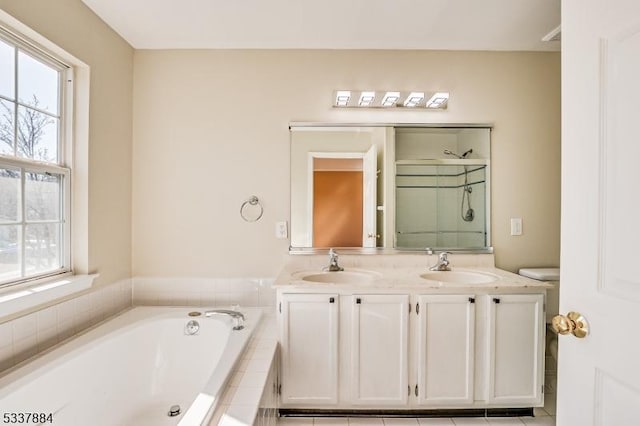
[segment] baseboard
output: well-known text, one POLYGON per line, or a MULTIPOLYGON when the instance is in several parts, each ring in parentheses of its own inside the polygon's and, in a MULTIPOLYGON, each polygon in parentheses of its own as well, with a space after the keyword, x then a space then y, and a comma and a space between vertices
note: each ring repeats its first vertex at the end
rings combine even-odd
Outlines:
POLYGON ((280 409, 278 414, 282 417, 406 417, 410 418, 419 417, 427 418, 431 417, 435 418, 442 417, 448 418, 455 417, 533 417, 534 413, 534 409, 530 407, 526 408, 502 408, 480 409, 433 409, 429 410, 421 409, 411 410, 377 409, 342 409, 334 410, 312 409, 280 409))

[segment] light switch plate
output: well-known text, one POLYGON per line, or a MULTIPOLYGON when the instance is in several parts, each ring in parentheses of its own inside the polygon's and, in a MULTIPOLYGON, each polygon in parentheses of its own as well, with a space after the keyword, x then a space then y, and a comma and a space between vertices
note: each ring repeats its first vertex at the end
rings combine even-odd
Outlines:
POLYGON ((275 232, 277 240, 278 239, 286 239, 288 236, 288 232, 287 221, 282 221, 280 222, 276 222, 275 232))
POLYGON ((511 235, 514 236, 518 236, 522 235, 523 231, 522 230, 522 218, 511 218, 511 235))

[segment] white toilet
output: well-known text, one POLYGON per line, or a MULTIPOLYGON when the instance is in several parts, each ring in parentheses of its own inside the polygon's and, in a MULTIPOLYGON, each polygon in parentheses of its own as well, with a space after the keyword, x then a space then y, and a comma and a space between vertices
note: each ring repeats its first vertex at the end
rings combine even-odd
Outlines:
POLYGON ((547 282, 555 286, 547 291, 546 308, 546 321, 547 325, 546 342, 546 348, 547 360, 545 363, 545 383, 544 410, 551 415, 555 415, 556 397, 557 366, 558 346, 558 336, 552 328, 551 323, 552 318, 559 313, 559 284, 560 272, 559 268, 524 268, 519 270, 520 275, 533 279, 547 282))
POLYGON ((523 268, 519 270, 519 274, 528 278, 547 282, 555 286, 547 291, 546 310, 546 320, 548 333, 547 344, 548 354, 557 360, 557 335, 550 326, 552 318, 559 314, 559 290, 560 268, 523 268))

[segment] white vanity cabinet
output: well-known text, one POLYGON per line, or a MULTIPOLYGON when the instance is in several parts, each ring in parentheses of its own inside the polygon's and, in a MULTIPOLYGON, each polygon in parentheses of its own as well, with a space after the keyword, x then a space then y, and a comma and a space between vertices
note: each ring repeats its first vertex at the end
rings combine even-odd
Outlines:
POLYGON ((347 369, 350 376, 350 404, 355 405, 378 406, 406 406, 408 399, 408 328, 409 295, 363 295, 359 294, 344 298, 351 301, 350 364, 347 369))
POLYGON ((544 359, 544 294, 503 294, 485 296, 488 307, 488 317, 487 324, 489 345, 488 346, 488 403, 494 406, 534 406, 541 405, 543 397, 544 359))
POLYGON ((282 349, 282 376, 281 409, 355 410, 414 410, 484 408, 521 408, 542 406, 544 370, 544 290, 522 288, 509 292, 501 292, 496 288, 476 288, 427 291, 410 287, 403 295, 388 288, 373 294, 361 293, 361 288, 331 286, 324 295, 316 288, 287 289, 278 291, 280 334, 282 349))
POLYGON ((413 390, 417 398, 416 405, 453 407, 458 406, 468 406, 474 402, 475 328, 475 316, 476 296, 472 294, 460 295, 418 295, 416 308, 417 328, 417 389, 413 390))
POLYGON ((282 368, 281 393, 282 403, 297 406, 325 406, 338 403, 338 330, 339 296, 335 294, 283 294, 280 300, 279 307, 281 318, 280 325, 280 338, 282 353, 282 368))

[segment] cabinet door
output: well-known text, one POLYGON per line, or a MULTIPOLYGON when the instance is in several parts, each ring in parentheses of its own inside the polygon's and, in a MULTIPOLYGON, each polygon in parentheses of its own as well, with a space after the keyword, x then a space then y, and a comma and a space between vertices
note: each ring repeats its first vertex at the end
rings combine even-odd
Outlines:
POLYGON ((418 393, 418 404, 427 405, 453 406, 473 403, 474 377, 475 295, 426 295, 419 297, 418 326, 418 393))
POLYGON ((352 297, 351 346, 351 388, 353 405, 375 405, 379 406, 406 405, 408 396, 408 321, 409 295, 357 295, 352 297))
POLYGON ((338 296, 330 294, 284 294, 281 298, 281 312, 280 333, 282 348, 282 403, 292 405, 325 405, 338 403, 338 296))
POLYGON ((532 406, 541 405, 544 368, 544 328, 543 295, 496 295, 488 296, 489 310, 488 326, 489 332, 489 404, 532 406))

